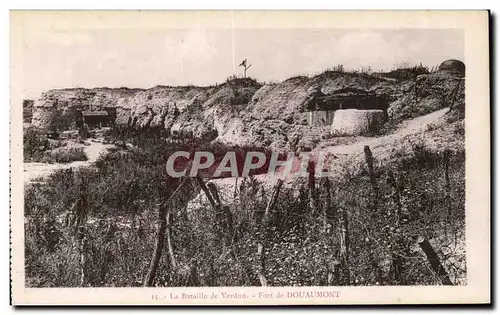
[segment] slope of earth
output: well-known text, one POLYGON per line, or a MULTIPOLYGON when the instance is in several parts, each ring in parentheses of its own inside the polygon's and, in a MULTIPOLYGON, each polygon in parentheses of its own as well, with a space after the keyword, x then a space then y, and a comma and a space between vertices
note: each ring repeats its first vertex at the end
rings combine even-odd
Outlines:
POLYGON ((32 122, 33 126, 41 128, 50 128, 67 129, 73 124, 77 117, 79 111, 90 110, 88 109, 100 110, 106 108, 116 108, 119 113, 119 108, 122 100, 131 97, 140 91, 140 89, 118 88, 119 89, 103 88, 96 88, 90 89, 76 88, 51 90, 44 93, 34 102, 32 122))
MULTIPOLYGON (((301 76, 288 79, 280 83, 264 86, 256 92, 249 104, 241 120, 239 129, 242 140, 235 144, 246 145, 256 145, 269 147, 274 149, 289 150, 298 147, 308 151, 314 148, 324 135, 328 134, 327 128, 307 126, 305 111, 308 105, 318 93, 328 94, 347 87, 351 87, 373 92, 386 96, 391 99, 400 93, 398 85, 391 81, 364 74, 327 71, 319 75, 312 77, 301 76)), ((232 139, 226 138, 224 134, 220 138, 220 142, 231 143, 232 139)))
POLYGON ((389 117, 394 120, 398 121, 415 117, 433 112, 442 108, 449 107, 463 109, 465 108, 465 86, 463 78, 452 74, 436 72, 429 74, 419 75, 415 81, 405 86, 403 93, 397 100, 390 105, 388 112, 389 117))
POLYGON ((421 75, 414 81, 396 81, 365 74, 327 71, 314 77, 296 77, 274 84, 261 85, 252 79, 233 78, 220 85, 204 87, 189 86, 179 87, 158 86, 147 90, 131 89, 109 89, 105 88, 89 89, 69 89, 48 91, 34 104, 33 117, 33 126, 45 128, 55 124, 60 127, 70 125, 78 111, 93 109, 116 108, 116 123, 139 129, 164 129, 171 138, 183 141, 192 140, 204 143, 214 141, 231 145, 266 147, 277 150, 292 150, 311 151, 320 143, 329 139, 328 126, 308 126, 305 113, 307 106, 319 93, 328 95, 338 90, 348 87, 374 92, 378 95, 394 101, 389 105, 389 117, 392 121, 397 122, 427 114, 445 107, 463 107, 464 90, 461 78, 439 73, 421 75))
POLYGON ((303 112, 311 100, 319 93, 328 94, 348 86, 378 93, 391 97, 401 94, 399 83, 364 74, 346 73, 328 71, 313 77, 295 77, 276 84, 261 85, 252 79, 231 78, 224 84, 206 87, 187 86, 181 87, 158 86, 147 90, 131 89, 109 89, 105 88, 52 90, 45 93, 34 104, 33 125, 42 128, 58 127, 65 128, 74 121, 78 111, 116 108, 116 124, 142 129, 164 129, 174 139, 192 139, 203 142, 216 140, 224 144, 266 146, 274 148, 287 149, 297 146, 310 150, 320 141, 319 135, 324 134, 308 126, 303 112))

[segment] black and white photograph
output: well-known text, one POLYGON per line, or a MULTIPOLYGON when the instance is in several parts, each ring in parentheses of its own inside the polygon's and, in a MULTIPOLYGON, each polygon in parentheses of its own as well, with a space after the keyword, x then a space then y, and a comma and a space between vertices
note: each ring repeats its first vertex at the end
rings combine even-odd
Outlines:
MULTIPOLYGON (((471 205, 479 223, 489 219, 488 194, 479 194, 484 203, 469 204, 479 195, 469 189, 489 188, 489 176, 470 167, 489 167, 489 141, 469 151, 468 141, 489 134, 489 106, 487 94, 472 103, 468 82, 489 79, 473 67, 482 61, 467 53, 467 29, 441 23, 403 27, 338 25, 322 26, 318 21, 329 19, 318 12, 303 16, 313 22, 291 27, 270 23, 257 26, 258 11, 251 20, 243 11, 219 12, 222 23, 211 24, 218 12, 127 12, 120 19, 120 12, 12 11, 11 32, 21 36, 11 41, 16 96, 10 105, 19 135, 18 177, 20 202, 10 212, 19 212, 18 226, 11 226, 21 240, 11 246, 20 257, 18 285, 28 290, 50 289, 155 288, 149 302, 171 304, 215 300, 207 303, 282 304, 321 299, 320 305, 340 303, 344 290, 369 287, 399 291, 409 287, 467 288, 478 263, 470 263, 470 250, 483 250, 489 256, 489 244, 471 243, 471 205), (155 21, 155 26, 144 27, 125 16, 155 21), (487 132, 469 134, 480 126, 487 132), (487 113, 476 119, 469 112, 487 113)), ((487 36, 488 12, 464 12, 463 17, 486 21, 483 37, 487 36)), ((489 258, 484 263, 484 272, 489 272, 489 258)), ((301 12, 289 13, 291 21, 301 12)), ((489 242, 488 224, 484 239, 489 242)))

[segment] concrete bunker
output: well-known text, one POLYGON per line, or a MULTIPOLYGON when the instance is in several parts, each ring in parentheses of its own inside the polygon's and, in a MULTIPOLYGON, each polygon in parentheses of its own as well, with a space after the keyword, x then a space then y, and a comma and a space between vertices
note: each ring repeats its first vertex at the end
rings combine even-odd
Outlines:
POLYGON ((450 59, 445 61, 441 63, 438 69, 438 72, 443 73, 461 76, 461 77, 465 76, 465 65, 462 61, 454 59, 450 59))
POLYGON ((386 119, 389 102, 387 98, 379 96, 372 92, 357 88, 351 87, 345 87, 330 94, 323 94, 321 91, 317 90, 308 104, 306 115, 308 125, 317 126, 331 126, 331 132, 335 135, 359 135, 368 132, 378 124, 382 122, 386 119))
POLYGON ((341 109, 336 112, 331 128, 331 134, 335 136, 355 136, 369 133, 380 126, 386 120, 386 115, 383 110, 373 109, 366 110, 350 109, 341 109))
POLYGON ((111 126, 114 122, 115 118, 107 111, 103 110, 91 110, 87 111, 83 111, 82 114, 82 120, 84 125, 86 125, 90 128, 98 128, 107 127, 111 126))

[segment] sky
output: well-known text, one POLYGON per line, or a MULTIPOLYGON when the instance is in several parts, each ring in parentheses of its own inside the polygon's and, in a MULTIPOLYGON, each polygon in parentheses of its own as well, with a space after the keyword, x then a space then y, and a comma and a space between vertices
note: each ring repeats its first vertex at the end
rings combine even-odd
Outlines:
POLYGON ((26 34, 23 40, 23 98, 37 99, 42 92, 50 89, 74 87, 114 87, 147 88, 159 85, 210 85, 222 82, 232 74, 242 77, 243 69, 238 66, 245 57, 251 65, 247 74, 261 82, 278 81, 298 75, 312 75, 339 64, 348 69, 357 69, 369 67, 375 71, 388 70, 404 63, 410 65, 421 64, 432 67, 450 58, 464 60, 464 40, 462 31, 454 29, 393 29, 389 30, 371 29, 367 30, 344 29, 197 29, 142 30, 138 29, 74 30, 45 30, 26 34))

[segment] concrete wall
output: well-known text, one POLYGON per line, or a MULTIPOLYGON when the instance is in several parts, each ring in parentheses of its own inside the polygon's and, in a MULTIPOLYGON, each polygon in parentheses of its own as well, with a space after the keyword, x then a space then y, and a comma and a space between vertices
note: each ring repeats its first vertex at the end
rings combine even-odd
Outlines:
POLYGON ((312 111, 306 112, 308 126, 324 126, 331 125, 333 121, 334 117, 334 112, 333 110, 331 111, 312 111))
POLYGON ((386 116, 383 110, 366 110, 346 109, 336 111, 334 119, 331 128, 331 134, 334 136, 356 136, 366 134, 384 122, 386 116))

